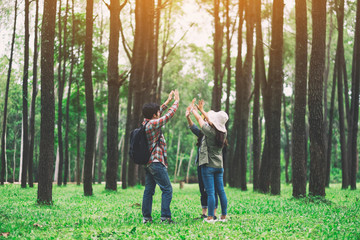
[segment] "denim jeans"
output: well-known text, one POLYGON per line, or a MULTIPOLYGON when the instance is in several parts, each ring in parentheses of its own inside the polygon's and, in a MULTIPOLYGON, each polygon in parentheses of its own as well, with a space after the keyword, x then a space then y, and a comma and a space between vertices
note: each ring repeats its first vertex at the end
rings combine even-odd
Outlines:
POLYGON ((145 168, 146 173, 145 182, 145 189, 143 197, 142 212, 144 219, 150 219, 151 217, 153 196, 155 192, 156 183, 159 186, 162 192, 161 211, 161 219, 171 218, 170 204, 172 199, 172 186, 168 174, 166 167, 162 163, 156 162, 151 164, 145 168))
POLYGON ((215 200, 215 189, 216 189, 220 199, 222 215, 227 215, 227 198, 224 190, 223 181, 223 172, 224 172, 223 168, 214 168, 210 167, 202 166, 201 171, 202 169, 202 174, 205 187, 208 197, 208 216, 214 216, 215 200))
MULTIPOLYGON (((203 179, 201 172, 201 168, 204 166, 198 166, 197 168, 198 178, 200 194, 201 194, 200 199, 202 208, 208 208, 208 196, 205 189, 203 179)), ((218 195, 216 189, 215 190, 215 209, 219 208, 218 207, 218 195)))

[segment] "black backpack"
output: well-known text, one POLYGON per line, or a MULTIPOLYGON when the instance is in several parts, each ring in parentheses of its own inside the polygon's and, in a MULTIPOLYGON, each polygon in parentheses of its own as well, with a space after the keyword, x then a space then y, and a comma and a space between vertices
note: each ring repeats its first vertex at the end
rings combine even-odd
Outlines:
MULTIPOLYGON (((135 163, 141 165, 146 165, 149 161, 151 154, 155 147, 153 148, 151 152, 150 152, 147 138, 145 129, 148 122, 146 124, 140 127, 133 130, 130 135, 130 148, 129 153, 130 157, 134 162, 135 163)), ((157 143, 159 142, 161 135, 160 133, 160 136, 157 143)))

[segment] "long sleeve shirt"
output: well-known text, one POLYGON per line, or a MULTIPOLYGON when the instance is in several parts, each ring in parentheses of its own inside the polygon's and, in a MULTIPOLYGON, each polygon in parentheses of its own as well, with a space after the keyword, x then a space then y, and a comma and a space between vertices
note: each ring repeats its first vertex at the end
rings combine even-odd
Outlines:
MULTIPOLYGON (((197 136, 199 139, 199 137, 203 137, 203 134, 202 134, 200 129, 194 124, 191 126, 189 126, 189 127, 193 134, 197 136)), ((197 149, 197 155, 195 160, 195 164, 198 165, 199 161, 200 149, 200 145, 197 149)))
MULTIPOLYGON (((163 127, 174 115, 178 107, 178 101, 175 101, 171 107, 170 107, 165 115, 157 119, 144 119, 143 125, 148 122, 145 129, 148 140, 149 150, 151 152, 151 156, 148 165, 154 162, 160 162, 166 166, 168 165, 167 160, 167 153, 166 142, 164 136, 161 131, 161 127, 163 127)), ((163 104, 160 108, 160 116, 167 108, 167 106, 163 104)))

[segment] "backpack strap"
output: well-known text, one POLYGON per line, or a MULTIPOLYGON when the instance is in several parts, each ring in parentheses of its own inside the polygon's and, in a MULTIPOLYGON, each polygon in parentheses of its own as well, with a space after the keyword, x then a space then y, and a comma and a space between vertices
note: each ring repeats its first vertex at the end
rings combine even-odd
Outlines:
MULTIPOLYGON (((151 155, 154 150, 156 146, 156 145, 160 145, 160 141, 162 134, 161 128, 160 130, 160 134, 158 140, 156 142, 155 146, 151 149, 150 153, 151 155)), ((145 125, 143 125, 146 137, 148 139, 146 131, 146 126, 149 122, 148 120, 145 124, 145 125)))

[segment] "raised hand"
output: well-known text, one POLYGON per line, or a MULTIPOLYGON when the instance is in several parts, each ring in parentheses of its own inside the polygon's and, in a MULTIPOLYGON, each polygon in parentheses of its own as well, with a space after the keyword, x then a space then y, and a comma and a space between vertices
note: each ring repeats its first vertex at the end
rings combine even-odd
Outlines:
POLYGON ((169 93, 168 100, 169 101, 171 101, 172 100, 174 95, 174 91, 173 90, 169 93))
POLYGON ((179 99, 180 101, 179 94, 178 90, 175 90, 174 93, 174 97, 175 101, 179 101, 179 99))
POLYGON ((194 98, 191 103, 190 106, 191 109, 193 109, 195 105, 196 98, 194 98))
POLYGON ((190 106, 186 108, 186 110, 185 114, 186 118, 189 118, 191 110, 192 107, 190 106))
POLYGON ((205 103, 203 99, 201 99, 197 105, 196 105, 198 109, 202 112, 203 111, 203 107, 205 103))

